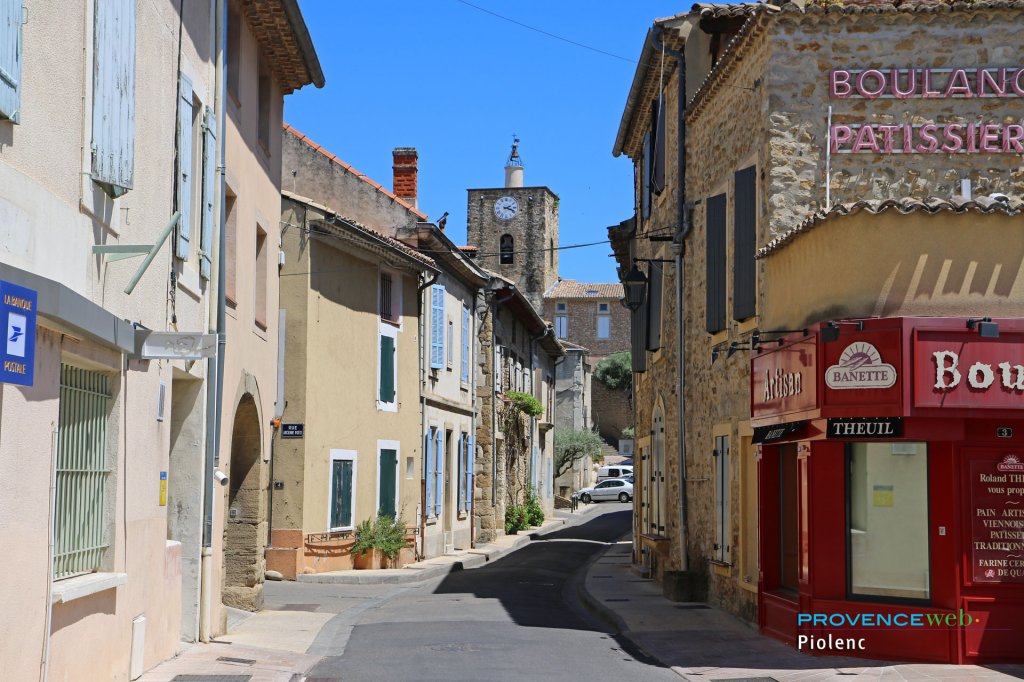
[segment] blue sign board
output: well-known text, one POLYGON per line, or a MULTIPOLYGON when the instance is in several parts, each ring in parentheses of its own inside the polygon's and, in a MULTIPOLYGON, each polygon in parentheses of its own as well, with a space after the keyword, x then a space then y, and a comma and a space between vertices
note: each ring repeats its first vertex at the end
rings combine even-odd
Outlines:
POLYGON ((37 296, 36 291, 0 280, 0 332, 4 333, 3 341, 0 346, 0 382, 32 386, 34 378, 34 360, 36 333, 37 296))

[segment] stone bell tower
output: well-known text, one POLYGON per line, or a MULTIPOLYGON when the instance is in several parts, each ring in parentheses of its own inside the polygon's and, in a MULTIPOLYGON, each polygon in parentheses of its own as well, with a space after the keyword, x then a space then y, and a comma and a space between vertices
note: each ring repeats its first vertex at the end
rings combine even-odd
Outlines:
POLYGON ((559 198, 546 186, 524 186, 524 165, 518 150, 520 140, 515 136, 505 167, 505 183, 503 187, 468 190, 467 232, 469 245, 477 248, 477 260, 480 265, 513 281, 539 312, 542 308, 543 294, 558 278, 558 214, 559 198))

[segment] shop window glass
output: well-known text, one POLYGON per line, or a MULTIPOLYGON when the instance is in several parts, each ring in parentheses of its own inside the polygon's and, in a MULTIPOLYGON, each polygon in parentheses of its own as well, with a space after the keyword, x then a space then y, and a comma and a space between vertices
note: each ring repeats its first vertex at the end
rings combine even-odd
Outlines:
POLYGON ((930 597, 929 580, 927 449, 926 443, 854 443, 849 446, 848 477, 848 498, 849 592, 854 596, 925 600, 930 597))

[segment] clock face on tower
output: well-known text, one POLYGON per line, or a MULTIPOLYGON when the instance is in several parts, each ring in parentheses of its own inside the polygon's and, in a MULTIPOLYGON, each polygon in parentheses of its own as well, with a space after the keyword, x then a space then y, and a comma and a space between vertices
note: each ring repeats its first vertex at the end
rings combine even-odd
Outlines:
POLYGON ((501 220, 511 220, 518 213, 518 203, 515 198, 508 196, 503 196, 496 200, 494 206, 494 212, 497 218, 501 220))

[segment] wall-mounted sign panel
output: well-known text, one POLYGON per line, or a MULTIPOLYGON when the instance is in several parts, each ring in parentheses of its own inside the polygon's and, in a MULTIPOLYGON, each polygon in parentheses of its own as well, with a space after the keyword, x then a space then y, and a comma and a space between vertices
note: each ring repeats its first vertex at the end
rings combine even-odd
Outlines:
POLYGON ((31 386, 34 380, 34 358, 36 335, 37 296, 36 291, 0 280, 0 329, 4 334, 0 372, 0 382, 31 386))

